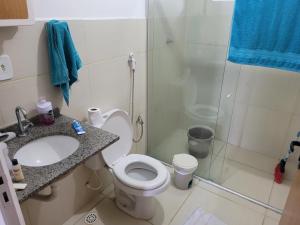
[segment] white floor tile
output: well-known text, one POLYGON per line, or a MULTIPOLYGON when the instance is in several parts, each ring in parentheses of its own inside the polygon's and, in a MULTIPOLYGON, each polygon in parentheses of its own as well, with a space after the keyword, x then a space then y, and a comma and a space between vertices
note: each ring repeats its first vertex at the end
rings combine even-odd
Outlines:
MULTIPOLYGON (((97 221, 92 225, 152 225, 148 222, 143 220, 139 220, 132 217, 126 214, 117 208, 117 207, 115 203, 112 199, 104 199, 101 203, 97 205, 94 209, 89 212, 94 213, 97 215, 97 221)), ((75 225, 86 225, 85 221, 85 216, 78 221, 75 225)))
POLYGON ((226 224, 231 225, 259 225, 263 223, 264 214, 259 213, 247 208, 237 204, 225 198, 221 197, 202 188, 196 187, 191 194, 184 204, 181 209, 172 221, 171 225, 180 225, 184 224, 184 223, 194 210, 200 207, 207 212, 213 214, 226 224))
POLYGON ((270 198, 269 204, 274 207, 281 209, 284 209, 285 204, 287 200, 288 195, 290 190, 290 187, 292 182, 288 180, 285 180, 282 184, 278 184, 274 182, 270 198))
POLYGON ((263 225, 278 225, 280 221, 280 220, 269 217, 265 217, 263 225))
POLYGON ((259 171, 248 166, 240 164, 234 161, 226 159, 224 166, 223 180, 222 185, 226 187, 265 203, 268 203, 269 197, 272 189, 273 181, 273 175, 259 171))
POLYGON ((113 184, 110 184, 99 196, 98 194, 97 198, 92 199, 92 200, 77 212, 62 225, 73 225, 83 217, 98 204, 106 198, 108 198, 112 199, 114 196, 114 189, 113 184))
POLYGON ((270 218, 277 221, 280 221, 281 217, 281 215, 270 210, 267 210, 265 216, 266 214, 266 217, 270 218))
POLYGON ((94 199, 90 202, 77 212, 62 225, 73 225, 89 212, 97 203, 104 199, 104 197, 103 195, 99 195, 99 197, 95 199, 94 199))
POLYGON ((199 187, 207 190, 208 191, 215 193, 215 194, 234 202, 237 204, 262 214, 266 213, 266 209, 265 208, 258 205, 242 198, 238 196, 222 190, 209 184, 203 182, 199 182, 198 185, 199 187))
MULTIPOLYGON (((154 225, 165 225, 169 224, 184 202, 188 197, 191 193, 194 188, 193 188, 189 190, 182 190, 175 188, 172 182, 171 183, 171 184, 167 190, 163 193, 155 197, 158 203, 158 207, 156 208, 156 212, 154 217, 150 220, 148 221, 150 222, 154 225)), ((195 183, 194 187, 197 185, 195 183)))

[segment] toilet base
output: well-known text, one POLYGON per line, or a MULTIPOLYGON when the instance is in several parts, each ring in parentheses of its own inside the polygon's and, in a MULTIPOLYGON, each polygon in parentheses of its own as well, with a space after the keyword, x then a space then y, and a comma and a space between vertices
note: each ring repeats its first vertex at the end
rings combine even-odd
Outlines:
POLYGON ((149 197, 141 196, 130 195, 126 193, 117 187, 115 187, 116 203, 117 206, 123 211, 133 217, 146 220, 151 218, 154 216, 155 210, 155 203, 156 203, 153 197, 149 197))

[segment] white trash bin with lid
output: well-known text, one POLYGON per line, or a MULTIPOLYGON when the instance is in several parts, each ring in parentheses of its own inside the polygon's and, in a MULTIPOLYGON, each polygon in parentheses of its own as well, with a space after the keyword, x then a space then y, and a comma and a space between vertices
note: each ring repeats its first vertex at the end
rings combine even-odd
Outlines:
POLYGON ((173 158, 173 162, 172 162, 174 169, 174 180, 175 186, 179 188, 180 189, 187 189, 191 187, 192 185, 193 178, 193 174, 197 168, 198 166, 198 162, 196 158, 195 157, 188 154, 175 154, 173 158))

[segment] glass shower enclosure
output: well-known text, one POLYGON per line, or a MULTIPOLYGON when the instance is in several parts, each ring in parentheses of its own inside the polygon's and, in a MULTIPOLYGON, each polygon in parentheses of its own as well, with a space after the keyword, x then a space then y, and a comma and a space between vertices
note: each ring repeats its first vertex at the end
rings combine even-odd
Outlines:
POLYGON ((212 181, 228 191, 232 191, 237 195, 276 212, 281 212, 285 204, 293 178, 297 172, 297 161, 299 154, 289 159, 286 167, 285 178, 282 184, 275 183, 273 178, 274 168, 285 154, 291 141, 296 139, 295 135, 300 129, 299 103, 300 95, 300 78, 299 74, 267 68, 233 64, 226 60, 234 5, 234 1, 230 0, 149 0, 148 21, 148 101, 147 154, 168 164, 172 164, 173 155, 181 153, 185 153, 193 155, 197 158, 199 165, 195 174, 200 177, 212 181))
POLYGON ((148 121, 147 154, 171 165, 174 154, 185 153, 193 155, 197 158, 199 165, 195 175, 217 182, 221 179, 227 140, 232 112, 233 99, 239 74, 239 66, 227 63, 226 59, 228 42, 230 30, 232 13, 232 3, 208 0, 150 0, 148 15, 148 121))

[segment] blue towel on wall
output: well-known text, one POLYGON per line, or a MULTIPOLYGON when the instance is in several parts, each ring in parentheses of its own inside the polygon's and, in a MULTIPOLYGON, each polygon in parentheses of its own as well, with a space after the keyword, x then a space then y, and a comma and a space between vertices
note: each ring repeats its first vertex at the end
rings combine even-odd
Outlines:
POLYGON ((51 80, 53 85, 61 88, 65 102, 69 105, 69 90, 72 84, 77 81, 78 77, 78 71, 82 65, 81 60, 74 45, 69 29, 67 22, 54 20, 52 20, 47 23, 48 43, 48 49, 50 61, 51 69, 51 80))
POLYGON ((270 67, 300 72, 300 0, 236 0, 232 28, 231 41, 229 49, 228 60, 236 63, 270 67))

